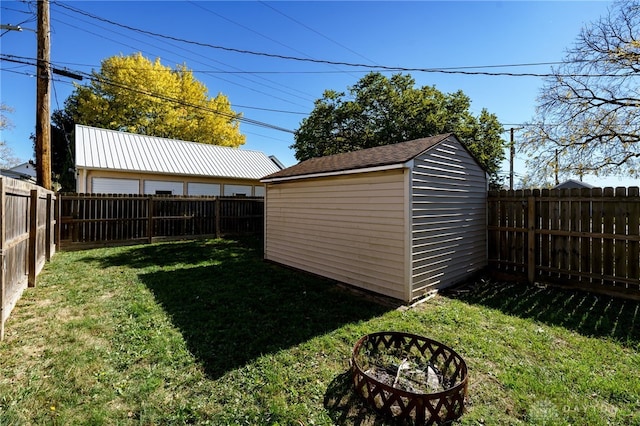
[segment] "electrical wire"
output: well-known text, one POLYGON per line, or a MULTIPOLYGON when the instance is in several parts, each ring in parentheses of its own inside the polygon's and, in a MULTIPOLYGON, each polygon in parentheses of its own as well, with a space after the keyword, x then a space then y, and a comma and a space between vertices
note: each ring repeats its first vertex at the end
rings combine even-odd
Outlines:
MULTIPOLYGON (((230 114, 226 114, 204 107, 187 103, 183 101, 150 92, 145 91, 101 78, 97 78, 92 74, 79 71, 74 71, 84 76, 88 79, 101 82, 149 96, 191 107, 202 109, 215 113, 224 115, 228 118, 234 118, 247 123, 295 134, 294 130, 287 129, 243 117, 238 118, 230 114)), ((36 66, 35 59, 11 55, 0 54, 0 60, 26 65, 36 66)), ((233 105, 234 108, 241 108, 266 111, 300 115, 308 115, 308 113, 279 110, 241 105, 233 105)), ((498 123, 504 127, 531 127, 540 126, 540 123, 498 123)), ((12 72, 17 74, 21 74, 33 77, 38 77, 29 73, 3 68, 2 71, 12 72)), ((545 126, 559 126, 562 124, 556 123, 545 123, 545 126)), ((506 128, 503 133, 509 132, 510 128, 506 128)), ((55 80, 61 82, 67 82, 63 80, 55 80)), ((524 129, 513 129, 519 131, 524 129)))
MULTIPOLYGON (((187 107, 203 110, 215 114, 220 115, 231 120, 236 120, 248 124, 288 133, 295 134, 294 130, 288 129, 264 122, 252 119, 236 114, 225 113, 217 110, 200 105, 194 104, 181 100, 125 85, 115 82, 105 78, 99 78, 92 74, 84 72, 77 72, 92 81, 101 83, 124 89, 133 92, 187 107)), ((0 54, 0 60, 17 63, 36 66, 36 64, 14 59, 3 57, 7 55, 0 54)))
POLYGON ((466 71, 459 69, 417 68, 353 63, 349 62, 308 58, 303 58, 285 55, 234 48, 196 41, 186 39, 137 28, 110 20, 76 8, 54 0, 51 3, 58 6, 88 17, 139 33, 193 45, 231 52, 293 61, 314 63, 319 64, 340 65, 349 67, 366 68, 376 68, 393 71, 435 73, 468 75, 481 76, 537 77, 541 78, 552 77, 583 77, 581 78, 618 77, 622 78, 636 76, 636 73, 611 74, 565 74, 524 72, 526 73, 502 72, 474 71, 466 71))
MULTIPOLYGON (((0 54, 0 60, 22 64, 18 66, 21 67, 28 65, 37 66, 36 59, 22 56, 0 54)), ((293 111, 267 108, 252 106, 231 103, 234 108, 239 108, 263 111, 296 115, 308 115, 308 113, 299 111, 293 111)), ((57 66, 62 66, 62 64, 68 65, 73 63, 61 62, 56 62, 57 66)), ((87 72, 77 71, 78 70, 69 72, 85 75, 87 72)), ((143 69, 141 68, 125 68, 128 69, 143 69)), ((90 65, 79 64, 75 65, 81 65, 88 66, 90 65)), ((3 68, 3 70, 8 70, 7 68, 3 68)), ((69 68, 62 67, 66 70, 69 68)), ((53 66, 53 63, 49 63, 53 66)))
MULTIPOLYGON (((242 24, 237 22, 207 8, 190 0, 186 0, 190 3, 195 6, 212 14, 245 30, 255 34, 265 39, 284 47, 300 54, 309 59, 312 57, 305 53, 295 48, 290 46, 270 37, 242 24)), ((336 67, 335 64, 331 66, 336 67)), ((275 11, 277 10, 271 8, 275 11)))
POLYGON ((372 63, 376 62, 372 60, 355 51, 333 39, 301 22, 298 20, 288 15, 271 5, 263 1, 259 0, 258 2, 264 6, 283 16, 291 21, 316 34, 344 49, 362 58, 363 59, 372 63))
MULTIPOLYGON (((260 87, 260 89, 253 88, 221 77, 216 77, 217 79, 239 87, 259 93, 300 107, 305 106, 289 99, 281 98, 280 94, 285 94, 306 101, 313 101, 311 94, 298 90, 262 77, 259 78, 263 81, 266 81, 271 84, 265 84, 247 77, 240 77, 243 79, 260 87), (277 94, 264 93, 263 88, 273 89, 277 94), (297 92, 306 96, 305 98, 292 92, 297 92), (277 88, 272 85, 280 86, 277 88)), ((98 26, 100 28, 111 33, 124 37, 128 40, 134 40, 152 47, 172 54, 179 50, 182 53, 187 52, 212 62, 238 70, 237 74, 254 74, 240 70, 228 64, 214 59, 208 56, 197 53, 166 41, 162 41, 173 48, 170 50, 142 40, 127 36, 107 28, 98 26)), ((103 39, 109 40, 117 44, 123 45, 137 51, 143 51, 143 50, 128 44, 96 33, 90 30, 79 27, 77 25, 56 19, 52 20, 103 39)), ((71 15, 62 11, 56 12, 76 20, 79 20, 71 15)), ((224 74, 225 70, 214 67, 220 74, 224 74)), ((206 65, 205 63, 196 59, 190 59, 194 62, 206 65)), ((184 62, 174 59, 174 63, 184 62)), ((146 54, 153 56, 159 56, 146 52, 146 54)), ((204 73, 203 71, 191 71, 193 72, 204 73)), ((234 74, 234 71, 229 71, 228 74, 234 74)), ((96 27, 95 23, 90 25, 96 27)), ((214 72, 209 70, 209 74, 214 72)))

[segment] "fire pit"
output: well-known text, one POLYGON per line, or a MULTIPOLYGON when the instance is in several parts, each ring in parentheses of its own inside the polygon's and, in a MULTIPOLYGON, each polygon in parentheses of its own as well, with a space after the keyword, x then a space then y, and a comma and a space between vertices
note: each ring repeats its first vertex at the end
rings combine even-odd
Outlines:
POLYGON ((365 335, 354 346, 351 362, 351 367, 355 389, 370 405, 383 414, 405 421, 429 425, 438 424, 459 418, 463 413, 468 381, 466 363, 454 350, 439 342, 413 334, 387 331, 365 335))

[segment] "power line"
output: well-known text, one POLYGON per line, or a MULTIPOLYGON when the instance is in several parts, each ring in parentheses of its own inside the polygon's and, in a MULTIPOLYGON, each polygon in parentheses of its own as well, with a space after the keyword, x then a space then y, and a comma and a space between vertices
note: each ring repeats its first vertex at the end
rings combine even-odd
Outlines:
POLYGON ((186 0, 191 4, 203 10, 237 26, 243 29, 266 39, 270 41, 286 48, 310 58, 310 57, 303 52, 297 49, 283 43, 242 24, 224 16, 190 0, 186 0))
POLYGON ((109 85, 152 97, 169 102, 213 113, 230 119, 231 120, 237 120, 241 122, 284 132, 295 134, 295 131, 260 121, 252 119, 235 114, 226 113, 203 106, 191 103, 170 97, 120 84, 103 78, 97 78, 88 74, 87 75, 92 81, 104 83, 109 85))
MULTIPOLYGON (((144 91, 104 79, 99 79, 89 73, 78 71, 70 73, 77 74, 86 75, 89 80, 101 82, 150 96, 188 106, 207 110, 207 111, 219 114, 224 114, 217 111, 196 105, 183 102, 183 101, 144 91)), ((31 58, 12 55, 0 54, 0 60, 26 65, 34 66, 37 64, 27 61, 35 61, 35 59, 31 58)), ((290 133, 295 134, 294 130, 287 129, 243 117, 240 117, 240 121, 290 133)), ((232 105, 236 108, 241 108, 266 111, 300 115, 309 115, 306 113, 293 111, 279 110, 264 108, 241 105, 232 105)), ((542 123, 498 123, 504 127, 531 127, 540 126, 542 123)), ((34 74, 3 68, 2 71, 11 72, 28 76, 35 77, 34 74)), ((545 126, 562 126, 558 123, 544 123, 545 126)), ((64 80, 55 80, 59 82, 68 83, 64 80)), ((233 115, 227 115, 230 119, 233 115)), ((511 131, 507 129, 503 133, 511 131)))
MULTIPOLYGON (((200 105, 194 104, 181 100, 125 85, 103 78, 99 78, 89 73, 83 72, 78 72, 92 81, 102 83, 127 90, 132 92, 141 94, 169 102, 188 107, 202 110, 225 117, 231 120, 236 120, 248 124, 288 133, 295 134, 294 130, 288 129, 264 122, 252 119, 236 114, 225 113, 217 110, 200 105)), ((7 55, 0 54, 0 60, 4 60, 10 62, 18 63, 35 66, 36 64, 20 60, 3 57, 7 55)))
POLYGON ((271 5, 263 1, 259 1, 259 3, 266 7, 267 7, 288 19, 296 23, 306 29, 318 35, 352 53, 368 61, 375 63, 376 62, 366 57, 333 39, 303 23, 292 17, 277 9, 271 5))
POLYGON ((303 52, 295 48, 281 42, 271 37, 261 33, 253 29, 226 17, 203 6, 193 1, 189 0, 188 2, 195 6, 212 14, 245 30, 255 34, 277 44, 300 54, 308 58, 312 57, 303 52))
MULTIPOLYGON (((279 99, 285 102, 302 107, 303 105, 284 98, 269 94, 260 90, 223 78, 217 77, 218 80, 221 80, 233 85, 241 87, 245 89, 257 92, 275 99, 279 99)), ((55 19, 58 22, 84 32, 112 41, 112 42, 126 46, 134 50, 143 51, 134 46, 103 36, 86 29, 81 28, 69 23, 55 19)), ((135 40, 141 43, 147 44, 157 49, 173 53, 175 51, 170 51, 168 50, 143 41, 134 39, 135 40)), ((309 100, 291 93, 289 95, 305 100, 309 100)), ((90 65, 82 64, 82 66, 87 66, 94 67, 94 65, 90 65)), ((192 72, 196 72, 205 73, 202 71, 196 71, 192 70, 192 72)), ((282 91, 282 89, 278 89, 271 87, 273 89, 282 91)), ((205 56, 196 54, 195 52, 189 52, 201 56, 205 56)), ((221 69, 219 73, 225 73, 221 69)), ((257 82, 247 79, 249 81, 255 83, 257 82)), ((263 83, 260 87, 266 87, 263 83)), ((195 62, 203 63, 202 62, 195 60, 195 62)), ((145 53, 150 54, 150 53, 145 51, 145 53)), ((112 32, 114 31, 108 30, 106 30, 112 32)), ((213 70, 208 72, 214 72, 213 70)))
MULTIPOLYGON (((308 115, 308 113, 299 111, 293 111, 267 108, 236 104, 232 104, 234 108, 239 108, 263 111, 297 115, 308 115)), ((0 54, 0 59, 5 61, 17 63, 21 66, 30 65, 35 66, 34 62, 26 62, 29 61, 34 61, 37 59, 27 57, 12 55, 0 54)), ((80 80, 83 78, 79 74, 86 74, 86 72, 76 71, 72 71, 65 67, 64 69, 53 68, 51 72, 61 75, 80 80)), ((144 68, 125 67, 120 67, 119 69, 141 70, 144 68)), ((70 64, 72 63, 61 62, 57 62, 57 64, 70 64)), ((80 65, 91 66, 85 64, 75 64, 80 65)), ((171 72, 171 70, 167 70, 167 72, 171 72)), ((7 70, 5 67, 3 70, 7 70)), ((158 69, 153 71, 159 71, 158 69)))
MULTIPOLYGON (((295 61, 321 64, 338 65, 361 68, 375 68, 393 71, 435 73, 467 75, 484 76, 532 77, 579 77, 583 78, 602 77, 617 77, 621 78, 637 75, 633 73, 619 74, 570 74, 538 73, 528 72, 524 73, 504 72, 470 71, 466 71, 459 69, 427 68, 415 68, 355 63, 340 61, 305 58, 234 48, 185 39, 142 29, 119 23, 64 4, 54 0, 52 3, 56 5, 82 15, 136 32, 192 45, 237 53, 295 61)), ((526 64, 515 64, 521 66, 525 66, 526 64)), ((528 64, 530 66, 534 64, 528 64)))
MULTIPOLYGON (((242 79, 257 85, 260 89, 253 88, 224 78, 216 77, 218 79, 237 86, 298 106, 304 107, 301 104, 282 97, 264 92, 261 88, 268 88, 273 90, 280 94, 285 94, 306 101, 313 101, 310 94, 305 92, 263 77, 257 77, 262 81, 257 81, 247 77, 241 77, 242 79), (268 84, 263 83, 268 82, 268 84)), ((140 42, 166 52, 173 54, 178 50, 182 53, 187 52, 205 59, 233 69, 238 70, 238 74, 253 74, 250 72, 245 72, 229 64, 218 61, 208 56, 184 48, 164 40, 160 40, 173 48, 169 50, 145 41, 127 36, 110 29, 98 27, 115 34, 140 42)), ((78 27, 72 24, 61 21, 61 23, 104 39, 104 37, 89 30, 78 27)), ((113 39, 106 38, 115 43, 123 45, 135 50, 141 50, 127 44, 113 39)), ((62 11, 57 12, 73 19, 78 20, 75 16, 69 14, 62 11)), ((193 61, 205 65, 209 65, 196 59, 193 61)), ((223 74, 224 70, 213 67, 223 74)), ((173 61, 177 63, 182 61, 173 61)), ((96 26, 95 23, 90 25, 96 26)))
MULTIPOLYGON (((309 94, 289 86, 278 83, 266 78, 257 76, 261 81, 256 80, 248 77, 240 76, 241 79, 253 84, 253 86, 234 81, 217 76, 215 76, 216 79, 269 97, 275 99, 300 107, 306 106, 291 99, 287 99, 286 96, 294 97, 304 101, 313 102, 309 94), (262 89, 270 89, 278 93, 270 94, 262 89)), ((97 27, 120 36, 143 43, 157 49, 173 54, 177 51, 183 53, 188 52, 192 54, 225 66, 230 66, 229 64, 218 61, 212 58, 181 47, 176 44, 161 40, 172 48, 170 50, 151 43, 130 36, 126 36, 111 29, 105 28, 92 23, 92 27, 97 27)), ((63 21, 59 21, 63 24, 102 38, 106 38, 94 32, 63 21)), ((110 38, 107 39, 115 43, 124 45, 135 50, 140 50, 126 43, 110 38)), ((59 10, 58 13, 63 15, 68 16, 76 21, 87 22, 72 15, 59 10)), ((196 59, 191 60, 204 65, 209 65, 196 59)), ((224 70, 215 67, 213 68, 223 74, 224 70)), ((237 74, 248 74, 240 70, 237 74)), ((185 61, 173 60, 177 63, 185 61)), ((201 71, 191 71, 197 74, 201 71)), ((148 51, 144 53, 151 55, 148 51)), ((230 75, 234 71, 229 71, 230 75)))

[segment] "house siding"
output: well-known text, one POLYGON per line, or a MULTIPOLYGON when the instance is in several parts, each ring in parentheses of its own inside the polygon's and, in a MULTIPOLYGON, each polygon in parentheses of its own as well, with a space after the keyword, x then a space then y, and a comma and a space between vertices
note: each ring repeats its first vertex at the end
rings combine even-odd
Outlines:
POLYGON ((486 242, 486 174, 468 152, 457 140, 447 139, 414 159, 411 174, 411 209, 412 215, 411 238, 411 278, 412 298, 418 298, 430 290, 443 288, 457 283, 487 265, 486 242))
MULTIPOLYGON (((255 196, 259 194, 264 194, 264 185, 257 180, 243 179, 230 179, 211 177, 189 176, 183 176, 148 173, 138 173, 118 171, 96 170, 85 170, 78 176, 77 185, 77 192, 82 193, 96 193, 93 187, 94 179, 124 179, 128 181, 137 181, 139 185, 139 194, 145 193, 145 187, 152 185, 159 181, 161 181, 176 189, 175 194, 180 194, 191 195, 188 191, 190 186, 194 188, 193 184, 204 184, 217 185, 221 192, 218 193, 226 194, 225 187, 237 188, 241 186, 253 189, 253 193, 248 195, 255 196), (178 193, 177 189, 177 185, 182 188, 178 193)), ((196 189, 195 195, 201 195, 201 190, 196 189)))
POLYGON ((404 169, 397 170, 308 179, 268 184, 265 208, 265 259, 399 299, 405 299, 405 260, 407 252, 405 224, 406 199, 404 169))

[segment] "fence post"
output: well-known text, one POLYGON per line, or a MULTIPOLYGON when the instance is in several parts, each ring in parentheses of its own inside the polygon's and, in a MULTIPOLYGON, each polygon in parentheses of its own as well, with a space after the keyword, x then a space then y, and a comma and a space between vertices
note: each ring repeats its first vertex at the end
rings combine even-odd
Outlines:
POLYGON ((219 197, 216 197, 215 202, 215 230, 216 238, 220 238, 221 234, 221 220, 220 216, 221 208, 221 201, 219 197))
POLYGON ((56 197, 55 208, 54 207, 55 214, 54 237, 54 243, 58 249, 60 248, 61 230, 61 224, 62 202, 62 194, 58 193, 56 197))
POLYGON ((527 258, 527 277, 530 284, 534 283, 536 274, 536 266, 535 262, 536 242, 535 234, 536 230, 536 219, 535 210, 536 201, 534 195, 527 196, 528 218, 527 245, 528 249, 527 258))
POLYGON ((52 225, 52 194, 48 192, 46 199, 46 228, 45 226, 46 231, 45 238, 45 253, 46 261, 50 261, 51 257, 51 252, 52 238, 51 238, 53 230, 52 225))
POLYGON ((5 200, 5 179, 0 176, 0 341, 2 341, 4 337, 5 311, 6 296, 5 292, 6 288, 6 274, 5 253, 4 253, 6 237, 6 223, 5 200))
POLYGON ((37 221, 38 217, 37 213, 38 195, 38 189, 31 189, 30 194, 29 239, 29 246, 27 259, 28 265, 28 287, 36 287, 37 254, 37 233, 38 225, 37 221))
POLYGON ((148 210, 148 221, 147 219, 148 225, 147 233, 148 235, 148 243, 152 243, 153 241, 153 228, 154 230, 153 221, 153 211, 154 207, 153 198, 150 194, 147 198, 148 207, 147 212, 148 210))

